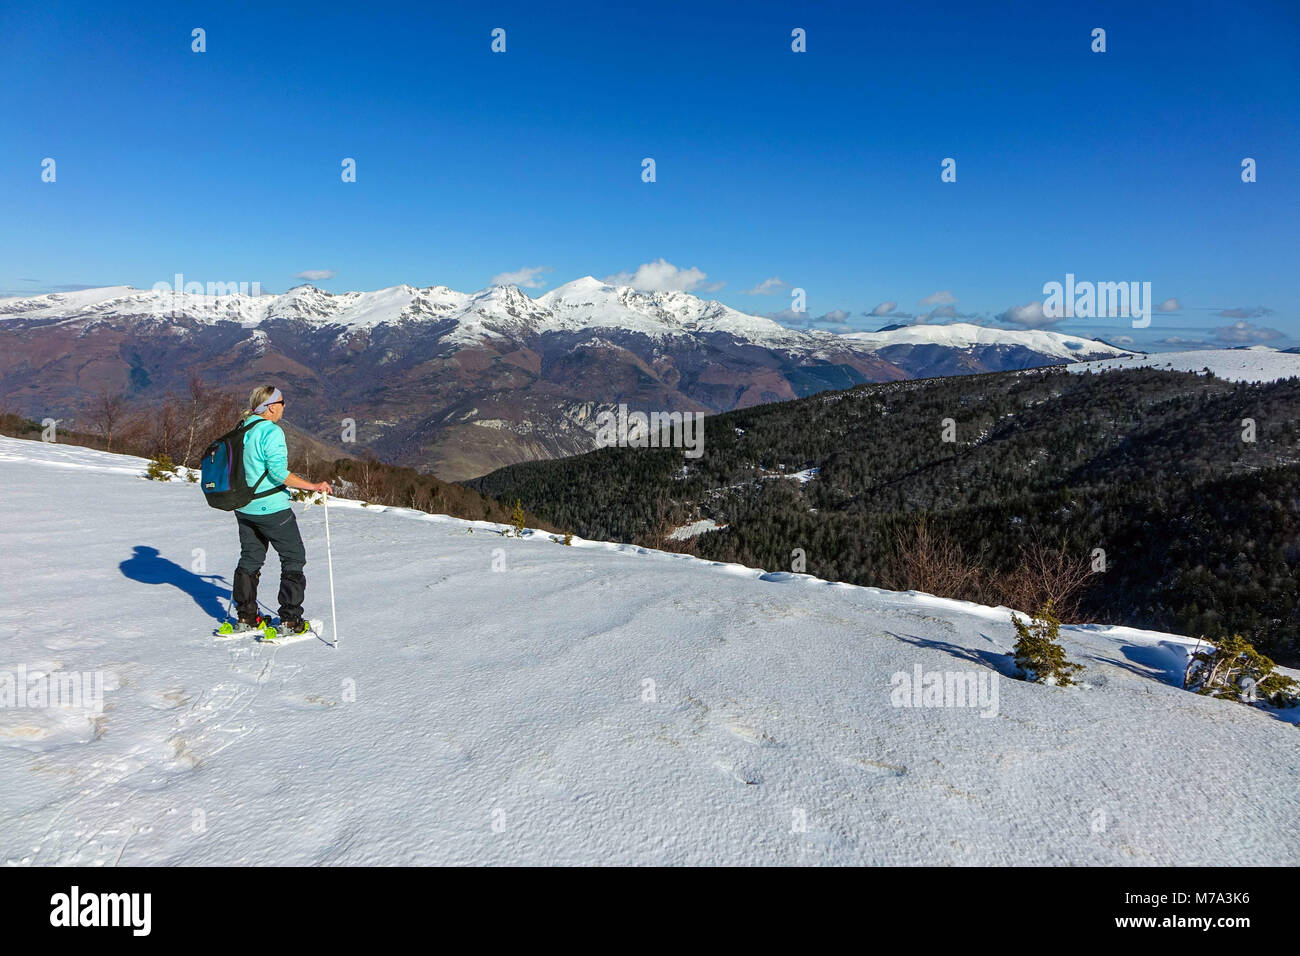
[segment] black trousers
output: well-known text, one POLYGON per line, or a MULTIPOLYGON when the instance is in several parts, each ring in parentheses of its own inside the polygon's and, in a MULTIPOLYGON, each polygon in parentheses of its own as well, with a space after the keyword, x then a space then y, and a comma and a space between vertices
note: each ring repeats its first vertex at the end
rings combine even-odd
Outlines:
POLYGON ((274 548, 279 558, 281 569, 279 593, 279 613, 282 620, 297 621, 302 619, 306 580, 303 571, 306 561, 306 552, 293 510, 289 508, 266 515, 251 515, 236 512, 241 548, 241 556, 234 576, 233 599, 241 618, 252 618, 257 612, 257 589, 261 570, 266 558, 268 545, 274 548))

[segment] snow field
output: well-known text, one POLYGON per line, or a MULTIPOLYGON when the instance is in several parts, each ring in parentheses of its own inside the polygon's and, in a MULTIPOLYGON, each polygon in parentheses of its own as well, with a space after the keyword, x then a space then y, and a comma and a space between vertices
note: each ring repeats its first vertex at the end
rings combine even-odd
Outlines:
MULTIPOLYGON (((211 630, 226 604, 237 547, 233 516, 206 507, 196 485, 142 481, 142 459, 0 437, 0 672, 101 673, 104 709, 0 707, 0 861, 10 864, 670 863, 675 864, 1296 864, 1296 717, 1193 696, 1178 687, 1189 638, 1107 626, 1068 627, 1062 637, 1087 686, 1065 690, 1011 680, 1007 653, 1014 639, 1007 610, 858 587, 602 542, 555 543, 539 531, 519 540, 494 533, 499 526, 343 501, 330 503, 341 647, 309 642, 279 648, 213 640, 211 630), (995 716, 973 707, 896 707, 891 678, 915 669, 998 677, 995 716)), ((308 549, 308 613, 328 618, 322 510, 295 507, 308 549)), ((263 573, 262 603, 275 604, 275 558, 263 573)))

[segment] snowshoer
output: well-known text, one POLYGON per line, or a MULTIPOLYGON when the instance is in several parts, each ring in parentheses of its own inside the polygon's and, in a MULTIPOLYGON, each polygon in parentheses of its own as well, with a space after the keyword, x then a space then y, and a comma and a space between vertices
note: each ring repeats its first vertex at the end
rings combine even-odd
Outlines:
POLYGON ((280 390, 267 384, 252 390, 248 407, 241 416, 241 426, 248 426, 243 445, 243 470, 258 497, 235 511, 242 552, 234 575, 233 600, 238 614, 237 631, 260 629, 271 622, 258 614, 257 588, 269 545, 275 549, 280 561, 281 575, 278 595, 281 633, 299 634, 308 629, 303 610, 306 554, 287 488, 333 494, 328 482, 311 483, 289 471, 286 441, 279 423, 284 414, 284 397, 280 390))

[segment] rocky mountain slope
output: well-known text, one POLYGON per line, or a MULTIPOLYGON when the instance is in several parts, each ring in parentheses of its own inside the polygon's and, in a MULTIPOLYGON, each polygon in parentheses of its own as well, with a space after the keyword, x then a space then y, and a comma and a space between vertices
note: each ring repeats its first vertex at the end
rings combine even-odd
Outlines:
POLYGON ((512 463, 571 455, 593 449, 598 412, 624 403, 634 410, 717 413, 872 382, 1110 358, 1128 354, 1104 343, 1051 332, 994 330, 968 325, 907 327, 889 332, 842 334, 797 330, 682 292, 648 292, 584 277, 532 299, 516 286, 495 286, 469 295, 441 286, 421 289, 405 285, 374 291, 335 294, 304 285, 281 295, 193 294, 114 287, 0 301, 0 391, 7 411, 86 423, 86 413, 100 391, 122 391, 145 403, 181 389, 194 370, 211 383, 246 387, 275 381, 290 395, 289 419, 346 453, 368 448, 382 458, 458 481, 512 463), (356 424, 356 445, 340 445, 345 418, 356 424))

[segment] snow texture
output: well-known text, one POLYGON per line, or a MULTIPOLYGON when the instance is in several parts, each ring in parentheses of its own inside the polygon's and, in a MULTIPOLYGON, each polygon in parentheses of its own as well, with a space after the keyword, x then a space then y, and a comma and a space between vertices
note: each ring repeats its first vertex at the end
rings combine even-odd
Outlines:
POLYGON ((1246 349, 1216 349, 1136 355, 1071 364, 1066 367, 1068 371, 1079 373, 1145 367, 1157 369, 1200 373, 1207 367, 1216 377, 1229 381, 1258 383, 1300 376, 1300 354, 1285 352, 1268 348, 1250 348, 1246 349))
POLYGON ((1078 358, 1082 354, 1110 354, 1116 356, 1129 355, 1127 351, 1099 341, 1063 333, 1044 330, 1009 330, 958 322, 946 324, 915 324, 874 332, 858 332, 841 335, 840 339, 877 349, 905 345, 917 346, 934 345, 964 350, 985 346, 1025 347, 1042 354, 1064 359, 1078 358))
MULTIPOLYGON (((212 639, 211 629, 225 611, 237 549, 234 517, 206 507, 195 484, 142 480, 145 461, 73 447, 0 437, 0 673, 101 676, 104 707, 0 707, 0 861, 9 864, 1226 864, 1300 864, 1295 717, 1197 696, 1178 687, 1191 640, 1123 627, 1079 626, 1062 631, 1069 656, 1086 665, 1085 686, 1063 690, 1010 679, 1011 627, 1007 610, 846 585, 603 542, 559 543, 540 531, 510 539, 488 524, 338 500, 329 505, 341 642, 273 647, 212 639), (897 707, 891 701, 891 676, 916 669, 999 678, 997 707, 897 707)), ((308 611, 328 619, 322 508, 298 514, 309 551, 308 611)), ((264 573, 263 600, 274 599, 275 558, 264 573)))

